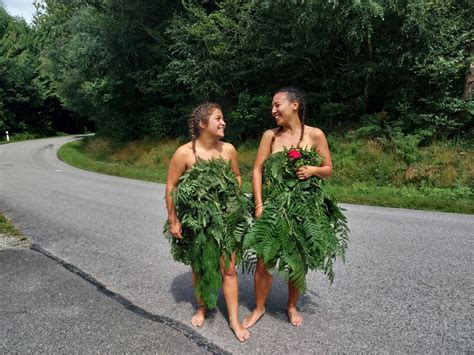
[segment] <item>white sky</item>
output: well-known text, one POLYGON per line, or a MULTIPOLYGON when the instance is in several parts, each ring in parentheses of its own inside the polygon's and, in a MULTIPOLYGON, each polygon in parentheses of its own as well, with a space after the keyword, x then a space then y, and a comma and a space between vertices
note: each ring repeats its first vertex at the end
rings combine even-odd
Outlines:
POLYGON ((28 23, 32 23, 33 16, 35 9, 33 5, 33 0, 1 0, 5 6, 8 13, 13 16, 19 16, 24 18, 28 23))

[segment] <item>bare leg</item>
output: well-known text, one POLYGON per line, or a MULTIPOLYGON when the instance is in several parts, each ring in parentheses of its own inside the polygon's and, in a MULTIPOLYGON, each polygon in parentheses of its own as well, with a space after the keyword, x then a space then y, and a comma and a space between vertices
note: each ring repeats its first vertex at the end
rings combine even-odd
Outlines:
MULTIPOLYGON (((203 301, 196 295, 196 298, 198 306, 196 311, 192 318, 191 322, 193 326, 197 327, 201 327, 204 323, 205 318, 207 309, 203 301)), ((194 289, 196 281, 197 276, 193 270, 192 275, 192 283, 194 289)))
POLYGON ((294 326, 299 326, 303 323, 303 319, 300 313, 297 311, 296 306, 298 298, 300 293, 299 291, 291 281, 288 284, 288 290, 289 294, 288 299, 288 303, 287 312, 290 323, 294 326))
POLYGON ((246 341, 250 335, 247 329, 243 327, 238 318, 238 279, 235 264, 235 252, 231 257, 230 264, 227 269, 225 263, 223 256, 220 260, 220 266, 222 277, 222 287, 227 307, 230 327, 234 332, 238 340, 242 342, 246 341))
POLYGON ((272 285, 272 281, 273 279, 272 275, 268 272, 262 259, 258 258, 256 270, 254 276, 254 283, 256 304, 256 308, 244 319, 243 326, 246 328, 252 327, 265 313, 265 305, 268 294, 272 285))

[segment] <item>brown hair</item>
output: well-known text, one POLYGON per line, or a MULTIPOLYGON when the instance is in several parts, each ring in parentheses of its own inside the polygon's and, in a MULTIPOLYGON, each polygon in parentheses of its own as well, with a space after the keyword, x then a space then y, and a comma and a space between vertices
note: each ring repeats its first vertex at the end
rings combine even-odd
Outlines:
POLYGON ((200 132, 199 125, 201 121, 207 124, 210 116, 212 112, 216 109, 222 110, 220 105, 216 103, 211 102, 209 103, 204 103, 196 107, 193 111, 188 121, 189 131, 190 137, 191 135, 193 153, 196 153, 196 140, 199 136, 200 132))

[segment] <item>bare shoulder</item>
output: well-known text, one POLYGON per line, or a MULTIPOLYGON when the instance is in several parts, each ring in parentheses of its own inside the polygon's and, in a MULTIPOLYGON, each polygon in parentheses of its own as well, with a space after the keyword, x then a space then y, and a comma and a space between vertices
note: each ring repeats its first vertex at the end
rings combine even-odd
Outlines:
POLYGON ((237 158, 237 151, 235 147, 230 143, 224 142, 222 142, 222 156, 227 160, 236 160, 237 158))
POLYGON ((276 133, 276 131, 279 129, 275 128, 277 129, 270 129, 265 131, 262 136, 262 141, 265 140, 271 140, 272 138, 276 133))
POLYGON ((316 127, 306 126, 305 128, 305 132, 307 131, 309 136, 311 137, 311 140, 315 141, 319 141, 327 139, 324 133, 321 129, 316 127))
POLYGON ((189 157, 193 156, 192 144, 193 143, 189 142, 185 144, 184 144, 179 147, 178 147, 173 156, 173 157, 181 159, 183 159, 183 160, 189 157))
POLYGON ((234 153, 236 152, 236 148, 230 143, 226 142, 222 142, 223 144, 223 151, 229 153, 234 153))

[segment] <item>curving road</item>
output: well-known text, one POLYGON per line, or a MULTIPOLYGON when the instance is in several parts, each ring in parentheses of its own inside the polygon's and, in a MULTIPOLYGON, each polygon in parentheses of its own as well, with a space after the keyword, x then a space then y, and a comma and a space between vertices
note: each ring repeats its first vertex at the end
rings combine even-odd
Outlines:
MULTIPOLYGON (((225 305, 221 296, 217 311, 211 313, 205 326, 188 339, 206 339, 212 347, 236 353, 374 352, 468 352, 474 350, 472 327, 473 313, 473 281, 472 270, 474 217, 466 215, 350 205, 345 205, 352 232, 346 265, 337 264, 335 281, 331 286, 319 272, 308 275, 308 292, 301 298, 300 308, 304 317, 304 325, 297 329, 290 326, 284 312, 287 294, 285 284, 276 277, 267 305, 267 313, 251 332, 252 339, 240 345, 227 327, 225 305)), ((111 291, 109 297, 129 301, 128 308, 159 319, 171 319, 179 333, 180 325, 188 324, 194 307, 189 268, 171 260, 167 243, 162 236, 161 227, 166 217, 164 202, 164 185, 108 176, 76 169, 57 159, 57 148, 76 137, 64 137, 0 145, 0 208, 40 249, 60 262, 69 264, 111 291)), ((240 278, 240 312, 241 318, 254 306, 252 278, 243 274, 240 278)), ((8 287, 4 278, 0 278, 1 288, 8 287)))

